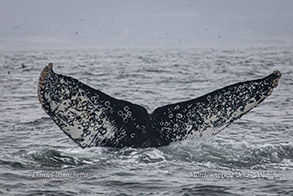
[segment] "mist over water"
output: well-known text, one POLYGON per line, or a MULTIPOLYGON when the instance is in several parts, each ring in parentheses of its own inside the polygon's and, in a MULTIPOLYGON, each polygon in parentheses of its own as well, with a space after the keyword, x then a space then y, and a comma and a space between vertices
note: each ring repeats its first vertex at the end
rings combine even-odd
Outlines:
POLYGON ((293 195, 293 102, 292 98, 293 88, 293 48, 265 47, 263 48, 216 49, 118 49, 78 50, 0 51, 0 124, 1 130, 0 145, 0 195, 94 195, 98 194, 111 195, 256 195, 293 195), (58 128, 42 109, 37 96, 37 85, 40 72, 50 62, 54 63, 55 72, 73 77, 116 98, 124 99, 143 106, 150 112, 160 106, 194 98, 227 85, 242 81, 255 79, 263 77, 278 69, 283 75, 272 95, 256 108, 223 130, 220 134, 204 140, 191 140, 174 143, 168 146, 157 148, 136 149, 130 148, 117 149, 100 147, 81 149, 58 128))

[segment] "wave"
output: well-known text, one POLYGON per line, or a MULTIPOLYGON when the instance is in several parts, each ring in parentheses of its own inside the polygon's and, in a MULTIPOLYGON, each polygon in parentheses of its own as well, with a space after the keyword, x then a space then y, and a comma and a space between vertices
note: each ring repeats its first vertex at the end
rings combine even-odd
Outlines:
POLYGON ((276 144, 253 145, 246 143, 232 143, 230 142, 226 143, 222 141, 220 142, 203 142, 196 144, 192 141, 187 141, 186 144, 180 145, 175 144, 170 146, 171 147, 164 148, 164 150, 168 160, 175 160, 185 162, 191 162, 201 164, 213 165, 213 167, 240 168, 247 168, 251 169, 266 168, 278 165, 284 167, 292 168, 293 162, 287 160, 293 160, 293 147, 292 143, 276 144))
POLYGON ((98 147, 87 150, 81 149, 67 149, 63 150, 47 149, 28 153, 27 158, 33 161, 41 167, 66 168, 79 166, 87 164, 96 164, 102 167, 146 165, 159 164, 180 164, 191 163, 210 168, 244 169, 265 169, 278 167, 284 169, 293 169, 293 144, 250 145, 245 143, 237 143, 233 144, 229 143, 209 142, 195 144, 191 141, 183 143, 176 143, 166 147, 141 149, 128 148, 118 149, 98 147))
POLYGON ((71 156, 66 154, 61 151, 52 149, 46 149, 31 153, 28 154, 27 158, 34 161, 41 168, 66 168, 78 166, 82 165, 87 163, 87 159, 82 157, 71 156))

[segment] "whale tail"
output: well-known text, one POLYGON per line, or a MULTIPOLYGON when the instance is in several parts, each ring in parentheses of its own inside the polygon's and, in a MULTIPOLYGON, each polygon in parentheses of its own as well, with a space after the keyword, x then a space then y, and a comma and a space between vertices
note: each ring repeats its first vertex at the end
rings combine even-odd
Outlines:
POLYGON ((141 143, 135 138, 142 138, 147 141, 148 135, 149 134, 136 131, 138 127, 146 127, 149 115, 146 110, 146 109, 138 105, 125 101, 116 99, 98 90, 96 90, 84 84, 73 78, 58 74, 53 71, 53 64, 51 63, 44 68, 39 79, 38 92, 38 96, 41 104, 46 113, 47 113, 60 128, 67 135, 82 148, 93 146, 100 146, 123 147, 125 143, 128 146, 140 147, 141 143))
POLYGON ((104 146, 121 148, 124 147, 156 147, 169 144, 171 142, 177 141, 193 137, 202 137, 214 135, 234 121, 255 107, 271 94, 273 89, 277 86, 281 74, 278 70, 266 77, 261 79, 237 83, 212 92, 195 99, 165 106, 158 108, 150 115, 144 107, 122 100, 116 99, 98 90, 92 88, 73 78, 53 72, 53 64, 51 63, 42 70, 39 80, 38 89, 38 97, 43 108, 46 112, 60 128, 60 129, 82 148, 94 146, 104 146))
POLYGON ((152 115, 156 122, 162 126, 157 129, 160 133, 161 140, 176 141, 196 137, 208 137, 216 134, 233 122, 241 117, 259 104, 272 93, 273 88, 277 87, 279 78, 281 77, 281 73, 279 71, 275 71, 267 77, 261 79, 242 82, 219 89, 195 99, 190 100, 157 108, 152 115))

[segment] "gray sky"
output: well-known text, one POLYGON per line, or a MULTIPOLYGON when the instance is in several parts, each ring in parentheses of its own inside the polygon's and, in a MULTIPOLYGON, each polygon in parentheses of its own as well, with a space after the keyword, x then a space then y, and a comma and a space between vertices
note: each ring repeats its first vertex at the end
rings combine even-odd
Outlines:
POLYGON ((95 48, 118 47, 203 47, 218 46, 223 47, 240 46, 293 45, 293 0, 287 0, 176 0, 69 0, 0 0, 0 48, 4 49, 49 48, 95 48))

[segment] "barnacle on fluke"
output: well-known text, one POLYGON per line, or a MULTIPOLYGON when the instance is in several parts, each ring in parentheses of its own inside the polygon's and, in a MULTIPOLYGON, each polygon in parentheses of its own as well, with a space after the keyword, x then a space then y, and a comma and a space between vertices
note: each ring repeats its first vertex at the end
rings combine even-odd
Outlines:
POLYGON ((41 71, 38 88, 38 94, 41 105, 45 111, 61 129, 66 134, 82 148, 94 146, 104 146, 121 148, 124 147, 156 147, 170 144, 168 143, 195 137, 204 137, 217 134, 232 122, 245 114, 255 107, 271 94, 273 89, 277 86, 281 73, 277 70, 268 76, 261 79, 242 82, 225 87, 194 99, 157 108, 153 113, 149 114, 146 109, 141 106, 122 100, 116 99, 98 90, 92 88, 84 84, 73 78, 59 74, 56 74, 53 70, 53 64, 51 63, 41 71))

